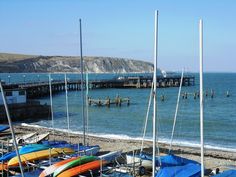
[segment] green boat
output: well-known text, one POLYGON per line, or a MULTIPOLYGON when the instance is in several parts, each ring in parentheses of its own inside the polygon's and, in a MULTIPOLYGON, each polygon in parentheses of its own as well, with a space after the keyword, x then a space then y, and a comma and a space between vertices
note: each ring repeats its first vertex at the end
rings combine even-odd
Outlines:
POLYGON ((93 161, 97 159, 97 157, 93 156, 84 156, 82 157, 77 158, 79 159, 74 160, 63 165, 56 170, 55 171, 53 174, 53 177, 55 177, 59 175, 61 173, 66 170, 74 167, 77 166, 93 161))

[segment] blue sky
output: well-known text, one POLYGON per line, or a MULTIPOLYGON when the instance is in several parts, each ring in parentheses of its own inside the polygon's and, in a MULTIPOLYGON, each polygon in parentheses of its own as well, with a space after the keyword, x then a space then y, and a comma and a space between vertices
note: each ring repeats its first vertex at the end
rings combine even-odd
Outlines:
POLYGON ((236 25, 235 21, 236 13, 236 1, 230 0, 163 0, 83 0, 0 0, 0 52, 45 55, 79 55, 79 18, 82 18, 83 27, 84 55, 89 56, 105 56, 131 58, 153 62, 154 26, 154 13, 155 9, 159 10, 159 49, 158 67, 172 71, 180 70, 184 67, 189 71, 198 71, 199 66, 198 61, 198 22, 201 17, 204 22, 204 70, 212 72, 216 71, 227 72, 236 72, 236 25))

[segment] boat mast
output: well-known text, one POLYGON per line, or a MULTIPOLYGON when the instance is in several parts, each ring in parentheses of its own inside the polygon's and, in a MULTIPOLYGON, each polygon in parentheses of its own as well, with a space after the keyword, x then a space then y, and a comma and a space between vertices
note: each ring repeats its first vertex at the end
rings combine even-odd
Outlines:
POLYGON ((83 76, 83 60, 82 45, 82 26, 81 19, 79 19, 80 27, 80 60, 81 76, 81 97, 82 105, 82 109, 81 113, 82 112, 83 128, 83 142, 84 146, 86 144, 85 135, 85 131, 86 131, 85 127, 86 123, 85 124, 84 108, 84 92, 83 79, 84 81, 83 76))
POLYGON ((49 78, 49 85, 50 99, 50 103, 51 107, 50 105, 51 109, 51 121, 53 132, 53 137, 55 141, 55 137, 54 122, 53 108, 52 95, 52 89, 51 80, 51 76, 50 72, 48 76, 49 78))
POLYGON ((87 129, 86 127, 87 139, 87 146, 89 143, 89 135, 88 137, 89 129, 89 125, 88 127, 89 121, 88 122, 89 117, 89 114, 88 105, 89 107, 88 102, 88 93, 89 89, 88 76, 88 72, 86 72, 86 125, 87 129))
POLYGON ((15 149, 18 159, 19 164, 22 177, 24 177, 23 167, 22 164, 19 152, 18 146, 16 140, 14 129, 12 124, 9 112, 8 107, 6 100, 6 99, 2 85, 1 80, 0 82, 0 87, 2 96, 3 102, 5 108, 6 114, 10 128, 12 136, 15 149))
POLYGON ((180 97, 182 86, 183 80, 183 76, 184 70, 182 69, 181 79, 179 89, 177 101, 175 113, 174 117, 174 121, 172 131, 170 145, 169 149, 169 153, 171 153, 173 138, 175 129, 176 121, 178 113, 179 103, 180 97))
POLYGON ((204 136, 204 129, 203 131, 204 125, 204 121, 203 99, 203 23, 202 19, 200 19, 199 24, 199 45, 200 51, 199 49, 200 69, 200 132, 201 150, 201 177, 204 177, 204 139, 203 134, 204 136))
POLYGON ((70 138, 70 120, 69 115, 68 100, 68 92, 67 81, 67 77, 66 72, 64 76, 65 78, 65 87, 66 101, 66 107, 67 121, 68 135, 69 140, 70 138))
POLYGON ((153 153, 152 166, 153 174, 152 172, 152 177, 155 177, 155 171, 156 167, 155 163, 156 149, 156 101, 157 103, 156 96, 156 84, 157 78, 156 80, 157 70, 157 59, 158 39, 158 12, 156 9, 155 14, 155 35, 154 52, 154 68, 153 83, 154 81, 153 88, 153 153))

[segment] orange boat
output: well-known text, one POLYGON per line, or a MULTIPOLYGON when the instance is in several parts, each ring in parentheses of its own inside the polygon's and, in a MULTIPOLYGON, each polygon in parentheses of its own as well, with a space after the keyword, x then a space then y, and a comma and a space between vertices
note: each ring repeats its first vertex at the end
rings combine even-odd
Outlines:
POLYGON ((0 163, 0 171, 8 169, 7 168, 7 164, 4 164, 0 163))
POLYGON ((63 160, 52 165, 46 168, 39 176, 40 177, 45 177, 49 175, 53 174, 56 169, 65 164, 79 158, 80 157, 72 157, 72 158, 64 160, 63 160))
POLYGON ((59 174, 57 177, 70 177, 78 175, 89 171, 90 170, 96 170, 100 168, 101 164, 103 165, 107 164, 107 162, 103 160, 101 163, 101 160, 97 160, 90 162, 70 169, 69 169, 59 174))

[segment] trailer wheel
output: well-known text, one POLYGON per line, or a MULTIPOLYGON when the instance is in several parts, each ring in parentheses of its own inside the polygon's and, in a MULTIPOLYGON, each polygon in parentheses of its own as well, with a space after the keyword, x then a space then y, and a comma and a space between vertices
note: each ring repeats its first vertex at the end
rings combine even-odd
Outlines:
POLYGON ((142 176, 146 174, 146 170, 144 166, 140 166, 139 169, 139 175, 142 176))

